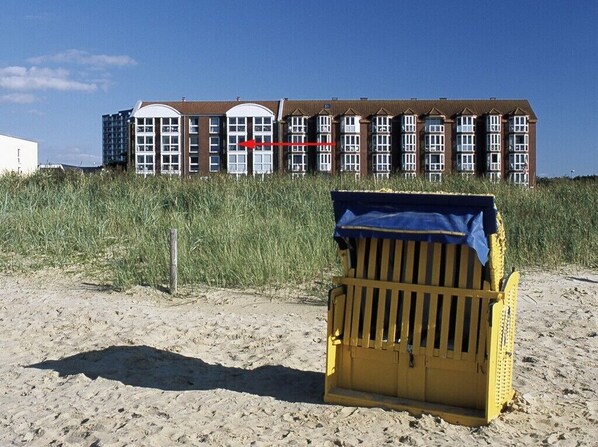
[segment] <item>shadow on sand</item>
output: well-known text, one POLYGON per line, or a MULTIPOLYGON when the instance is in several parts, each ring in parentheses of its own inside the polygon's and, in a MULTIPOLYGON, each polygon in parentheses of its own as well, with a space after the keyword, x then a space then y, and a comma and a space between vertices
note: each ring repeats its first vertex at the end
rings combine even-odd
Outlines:
POLYGON ((299 370, 279 365, 265 365, 252 370, 207 363, 201 360, 147 346, 113 346, 101 350, 85 352, 58 360, 47 360, 27 367, 57 371, 62 377, 81 373, 93 380, 100 377, 121 382, 127 385, 158 389, 166 391, 210 390, 219 388, 262 396, 269 396, 281 401, 313 403, 322 403, 324 373, 299 370))

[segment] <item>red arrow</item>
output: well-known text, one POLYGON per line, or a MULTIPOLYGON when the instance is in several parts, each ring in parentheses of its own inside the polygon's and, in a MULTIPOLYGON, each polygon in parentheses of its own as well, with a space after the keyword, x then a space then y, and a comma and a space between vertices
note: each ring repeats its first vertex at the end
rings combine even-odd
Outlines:
POLYGON ((239 143, 239 146, 247 148, 253 150, 258 146, 262 147, 267 146, 271 147, 272 146, 335 146, 336 142, 257 142, 253 138, 253 140, 244 141, 239 143))

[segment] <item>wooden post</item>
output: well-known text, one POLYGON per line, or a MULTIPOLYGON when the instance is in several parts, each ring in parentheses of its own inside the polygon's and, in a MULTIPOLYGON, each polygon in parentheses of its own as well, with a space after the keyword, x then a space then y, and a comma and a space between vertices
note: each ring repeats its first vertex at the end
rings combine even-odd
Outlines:
POLYGON ((170 285, 169 290, 171 294, 175 294, 177 290, 178 273, 177 258, 177 229, 171 229, 170 232, 170 285))

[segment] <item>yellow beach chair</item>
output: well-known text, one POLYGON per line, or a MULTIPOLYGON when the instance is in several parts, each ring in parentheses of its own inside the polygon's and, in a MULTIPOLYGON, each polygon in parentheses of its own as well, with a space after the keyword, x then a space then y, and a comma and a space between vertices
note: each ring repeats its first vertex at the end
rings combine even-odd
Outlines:
POLYGON ((333 191, 332 196, 336 222, 335 235, 343 267, 343 276, 334 279, 338 286, 330 291, 329 300, 326 372, 324 400, 329 403, 362 406, 376 406, 441 416, 448 422, 472 426, 488 424, 513 396, 512 375, 516 301, 519 276, 516 272, 504 277, 504 230, 492 196, 472 195, 333 191))

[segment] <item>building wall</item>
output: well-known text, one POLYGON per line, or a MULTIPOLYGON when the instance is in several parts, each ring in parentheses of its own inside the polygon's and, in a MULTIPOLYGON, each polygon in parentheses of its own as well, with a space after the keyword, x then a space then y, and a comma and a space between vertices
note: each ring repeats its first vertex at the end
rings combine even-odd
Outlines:
POLYGON ((0 174, 11 172, 23 174, 30 174, 36 172, 38 165, 38 143, 36 142, 8 136, 0 135, 0 174))
POLYGON ((126 162, 129 139, 129 120, 132 109, 127 109, 114 114, 107 114, 102 116, 102 162, 104 166, 111 163, 123 164, 126 162))
MULTIPOLYGON (((415 175, 439 180, 444 176, 457 172, 459 166, 458 159, 465 160, 457 148, 457 124, 460 116, 472 116, 476 128, 470 133, 474 136, 473 161, 463 174, 499 178, 531 186, 535 185, 536 165, 536 117, 527 100, 366 100, 315 100, 307 101, 286 99, 279 101, 259 101, 139 102, 132 113, 132 120, 150 117, 153 121, 153 153, 154 161, 151 174, 164 173, 161 167, 162 123, 165 118, 174 117, 178 120, 179 164, 176 170, 169 170, 170 175, 208 175, 214 172, 210 167, 210 160, 215 154, 209 152, 211 135, 220 137, 220 172, 228 172, 229 153, 233 150, 229 141, 227 116, 244 116, 246 120, 245 138, 254 139, 253 123, 256 116, 272 116, 272 140, 289 144, 291 119, 300 115, 306 117, 307 129, 304 134, 307 142, 316 142, 317 115, 330 114, 332 121, 330 136, 336 144, 331 151, 332 164, 330 175, 341 174, 343 132, 342 125, 343 117, 353 115, 359 117, 357 134, 360 138, 359 151, 360 165, 356 174, 362 177, 380 173, 380 167, 373 167, 372 121, 380 114, 390 116, 391 160, 390 176, 404 174, 402 140, 403 134, 401 116, 416 115, 415 143, 416 147, 414 158, 416 165, 415 175), (443 169, 434 172, 427 170, 426 160, 439 160, 426 149, 427 136, 426 123, 427 119, 439 119, 443 126, 444 147, 435 154, 443 156, 443 169), (500 163, 499 171, 489 172, 486 119, 489 114, 500 116, 500 152, 495 156, 500 163), (510 145, 513 135, 509 128, 511 118, 516 115, 525 116, 528 121, 526 155, 514 154, 510 145), (188 123, 192 117, 197 119, 199 130, 196 134, 199 150, 194 159, 198 161, 198 168, 190 170, 190 142, 192 137, 188 123), (209 117, 220 117, 220 127, 217 134, 209 133, 209 117), (527 163, 522 164, 523 157, 527 157, 527 163)), ((278 172, 289 172, 290 146, 275 146, 273 150, 273 171, 278 172)), ((316 172, 317 148, 307 148, 307 172, 316 172)), ((135 155, 138 148, 134 132, 138 127, 133 123, 129 159, 135 168, 138 159, 135 155)), ((253 163, 255 152, 248 151, 246 175, 254 174, 253 163)), ((296 171, 293 175, 305 175, 296 171)))

